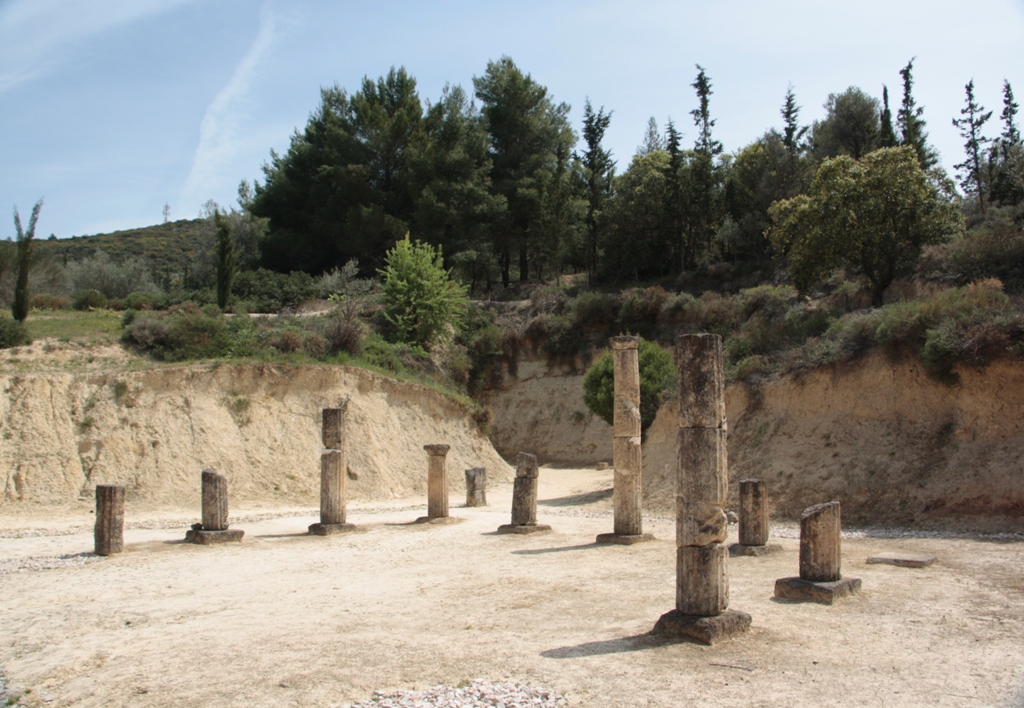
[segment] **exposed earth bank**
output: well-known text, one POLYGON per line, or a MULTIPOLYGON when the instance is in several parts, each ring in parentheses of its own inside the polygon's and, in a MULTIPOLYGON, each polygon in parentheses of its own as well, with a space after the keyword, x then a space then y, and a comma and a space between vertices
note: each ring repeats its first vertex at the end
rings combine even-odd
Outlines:
MULTIPOLYGON (((766 478, 775 516, 793 519, 808 505, 835 499, 842 502, 844 520, 857 523, 997 531, 1024 532, 1024 363, 1001 360, 981 369, 958 368, 959 383, 950 386, 931 378, 917 361, 893 361, 877 352, 859 361, 783 377, 755 387, 735 383, 727 388, 731 500, 735 506, 739 479, 750 477, 766 478)), ((583 402, 581 374, 534 361, 519 363, 519 377, 487 400, 494 414, 492 441, 505 458, 519 450, 534 451, 545 462, 582 465, 611 460, 611 427, 589 413, 583 402)), ((644 447, 645 505, 651 510, 672 514, 677 407, 672 400, 663 407, 647 435, 644 447)))

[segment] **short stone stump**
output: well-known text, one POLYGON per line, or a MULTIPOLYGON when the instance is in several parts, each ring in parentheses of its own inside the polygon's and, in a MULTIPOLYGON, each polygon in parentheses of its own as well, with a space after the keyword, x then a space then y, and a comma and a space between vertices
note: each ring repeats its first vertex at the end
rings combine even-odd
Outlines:
POLYGON ((746 545, 738 543, 734 543, 729 546, 729 554, 734 557, 739 556, 753 556, 760 557, 783 551, 783 547, 779 544, 751 545, 746 545))
POLYGON ((751 615, 740 611, 728 609, 723 614, 709 617, 684 614, 678 610, 673 610, 661 616, 652 631, 652 635, 691 639, 709 646, 748 631, 752 620, 751 615))
POLYGON ((831 605, 837 600, 855 594, 861 587, 861 580, 857 578, 843 578, 837 581, 819 582, 808 581, 798 577, 781 578, 776 581, 774 594, 775 598, 798 602, 814 602, 831 605))
POLYGON ((436 517, 422 516, 424 517, 419 517, 412 523, 419 524, 441 525, 457 523, 463 521, 463 519, 459 517, 453 517, 449 516, 443 517, 436 517))
POLYGON ((653 534, 647 533, 632 535, 609 533, 602 533, 597 536, 595 542, 598 544, 607 544, 630 545, 655 540, 653 534))
POLYGON ((223 543, 241 542, 245 532, 239 529, 209 530, 193 528, 186 532, 185 541, 202 545, 207 545, 223 543))
POLYGON ((356 525, 348 523, 336 524, 331 524, 315 523, 308 526, 309 534, 323 536, 346 533, 352 532, 357 530, 356 525))
POLYGON ((929 566, 937 560, 936 556, 924 554, 914 554, 894 552, 887 552, 872 556, 867 559, 867 564, 888 564, 901 567, 916 568, 923 568, 929 566))
POLYGON ((529 534, 539 532, 545 532, 553 530, 550 525, 542 524, 518 525, 507 524, 498 526, 497 533, 502 534, 529 534))

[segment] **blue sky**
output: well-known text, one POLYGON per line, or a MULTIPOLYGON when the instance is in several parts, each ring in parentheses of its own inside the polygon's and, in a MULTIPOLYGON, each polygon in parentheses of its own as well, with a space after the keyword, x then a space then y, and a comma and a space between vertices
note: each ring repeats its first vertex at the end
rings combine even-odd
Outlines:
MULTIPOLYGON (((614 113, 605 139, 623 171, 641 140, 650 115, 663 127, 670 115, 691 144, 694 64, 704 65, 714 85, 711 106, 717 138, 732 152, 780 124, 779 109, 788 85, 793 84, 805 123, 821 117, 827 95, 855 85, 878 97, 885 82, 895 105, 901 96, 899 69, 915 56, 915 96, 924 109, 928 132, 947 170, 962 159, 962 141, 950 122, 964 104, 964 84, 973 77, 980 102, 995 112, 987 133, 997 134, 1003 79, 1013 83, 1019 103, 1024 95, 1024 0, 831 3, 792 0, 711 2, 536 0, 501 3, 463 0, 358 2, 309 0, 5 0, 0 11, 0 204, 16 205, 26 217, 36 199, 46 198, 36 235, 66 237, 160 223, 167 203, 173 219, 194 218, 207 199, 234 205, 239 180, 257 180, 272 148, 282 153, 319 101, 319 87, 335 83, 354 92, 364 76, 375 78, 402 64, 417 80, 422 100, 437 100, 446 82, 470 88, 489 60, 509 55, 559 100, 570 104, 577 129, 585 97, 614 113)), ((11 217, 0 217, 0 239, 13 235, 11 217)))

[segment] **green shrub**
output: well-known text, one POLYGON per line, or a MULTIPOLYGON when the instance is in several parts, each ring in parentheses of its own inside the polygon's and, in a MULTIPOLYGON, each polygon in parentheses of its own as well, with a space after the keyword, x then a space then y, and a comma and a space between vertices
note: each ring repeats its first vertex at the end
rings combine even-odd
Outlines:
POLYGON ((57 311, 56 310, 67 310, 70 304, 68 299, 63 297, 45 294, 31 296, 30 305, 32 309, 57 311))
POLYGON ((573 301, 571 307, 574 324, 582 328, 604 333, 605 336, 615 328, 617 323, 622 304, 618 296, 599 292, 589 291, 581 294, 573 301))
MULTIPOLYGON (((261 268, 255 271, 245 271, 237 273, 232 288, 232 296, 246 302, 248 307, 254 312, 275 313, 288 308, 295 308, 304 301, 317 296, 317 283, 314 278, 305 272, 297 271, 287 274, 283 274, 261 268)), ((215 302, 212 291, 209 301, 215 302)))
POLYGON ((87 289, 76 293, 72 302, 72 308, 79 311, 83 311, 93 309, 106 309, 108 306, 108 298, 102 293, 97 290, 91 289, 87 289))
POLYGON ((232 341, 222 315, 203 314, 192 302, 181 306, 176 306, 160 317, 154 314, 138 314, 126 328, 123 338, 124 342, 165 361, 178 361, 226 356, 232 351, 232 341))
MULTIPOLYGON (((655 343, 641 339, 639 344, 638 359, 640 379, 640 397, 641 431, 645 432, 653 422, 664 400, 665 393, 671 389, 677 379, 671 354, 655 343)), ((590 367, 584 377, 584 402, 593 413, 612 425, 614 418, 614 360, 612 351, 606 351, 590 367)))
POLYGON ((652 287, 644 289, 633 289, 628 292, 618 314, 618 332, 634 334, 650 340, 654 339, 657 333, 660 313, 670 298, 668 294, 662 287, 652 287))
POLYGON ((1005 218, 986 223, 964 236, 943 244, 930 247, 924 251, 917 268, 918 274, 925 279, 954 284, 963 284, 986 278, 999 278, 1010 293, 1024 292, 1024 231, 1010 219, 1005 218))
POLYGON ((31 339, 29 335, 26 327, 22 322, 6 317, 0 317, 0 349, 4 349, 26 345, 31 343, 31 339))
POLYGON ((126 309, 137 310, 146 310, 153 309, 156 298, 152 293, 132 292, 127 295, 124 299, 124 305, 126 309))

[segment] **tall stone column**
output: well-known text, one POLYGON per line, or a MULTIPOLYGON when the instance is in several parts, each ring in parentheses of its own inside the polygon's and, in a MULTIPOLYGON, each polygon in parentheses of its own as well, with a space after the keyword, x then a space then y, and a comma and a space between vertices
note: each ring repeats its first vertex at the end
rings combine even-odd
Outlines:
POLYGON ((840 502, 835 501, 806 508, 801 516, 799 577, 782 578, 776 581, 775 596, 787 600, 818 602, 824 604, 833 604, 835 600, 854 593, 860 589, 862 580, 854 578, 843 578, 841 572, 841 521, 840 502))
POLYGON ((723 358, 721 337, 717 334, 681 335, 677 341, 676 358, 679 375, 679 429, 677 441, 677 562, 676 609, 662 616, 654 629, 655 633, 683 636, 709 644, 750 629, 751 616, 728 608, 728 551, 722 544, 727 538, 728 523, 724 510, 728 490, 723 358))
POLYGON ((328 535, 355 530, 356 526, 346 523, 347 447, 346 412, 348 400, 340 408, 324 408, 322 412, 322 432, 321 475, 320 522, 309 526, 309 532, 316 535, 328 535))
POLYGON ((536 456, 529 453, 520 452, 517 458, 516 477, 514 481, 511 520, 511 524, 499 526, 498 533, 508 533, 527 534, 552 529, 549 525, 537 524, 536 513, 538 494, 539 468, 536 456))
POLYGON ((201 524, 194 524, 191 530, 186 533, 186 541, 204 545, 227 542, 240 542, 245 531, 229 528, 228 519, 228 494, 226 477, 212 469, 205 469, 201 475, 202 493, 201 491, 202 520, 201 524))
POLYGON ((445 524, 461 520, 449 516, 448 487, 448 478, 446 462, 446 456, 450 448, 449 444, 429 444, 423 446, 428 455, 428 482, 427 486, 428 504, 427 516, 417 518, 416 523, 445 524))
POLYGON ((754 479, 746 479, 739 482, 739 542, 729 546, 730 556, 762 556, 775 552, 781 551, 781 544, 768 544, 769 532, 769 511, 766 484, 764 480, 754 479))
POLYGON ((96 508, 95 513, 96 518, 94 532, 94 550, 97 555, 106 556, 123 552, 124 509, 125 487, 118 485, 97 485, 95 489, 96 508))
POLYGON ((639 336, 617 336, 610 339, 613 354, 614 370, 613 449, 614 485, 614 512, 613 533, 597 535, 597 543, 615 543, 627 545, 653 539, 652 534, 644 534, 642 528, 642 466, 640 396, 640 381, 638 357, 639 336))

